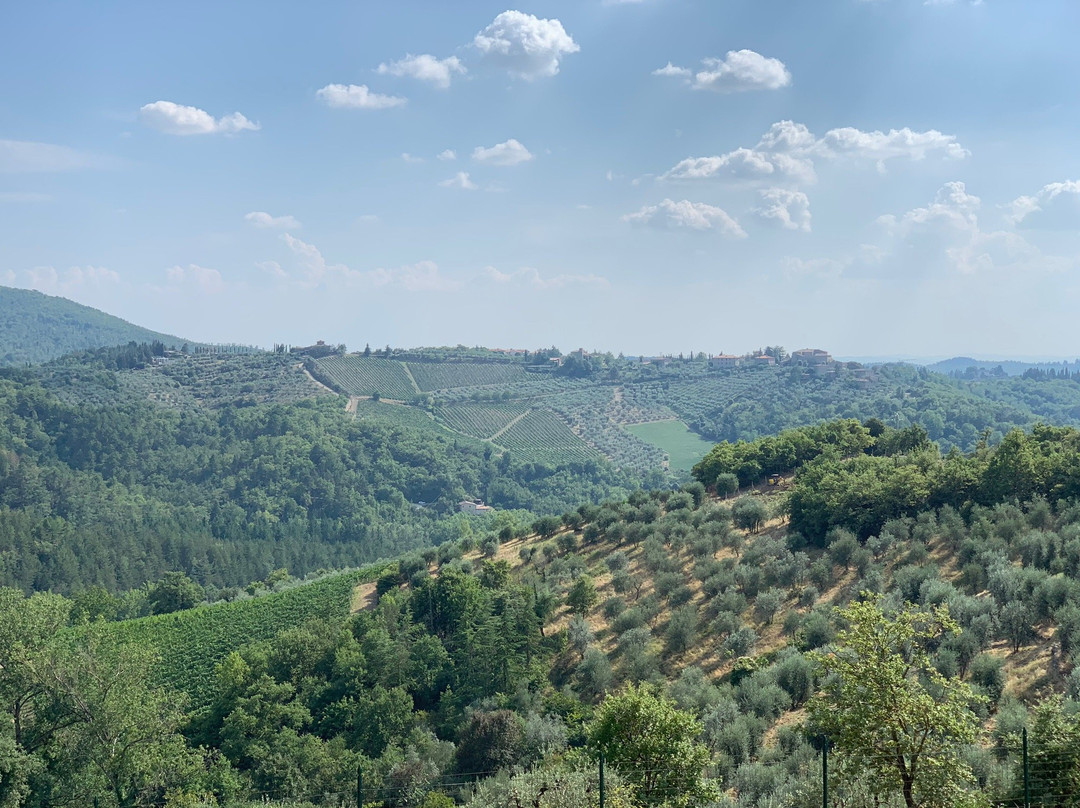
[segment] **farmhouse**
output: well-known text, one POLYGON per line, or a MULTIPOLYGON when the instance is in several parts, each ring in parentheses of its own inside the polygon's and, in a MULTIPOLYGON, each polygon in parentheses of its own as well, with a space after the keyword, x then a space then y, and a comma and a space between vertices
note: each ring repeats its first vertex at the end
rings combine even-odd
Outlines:
POLYGON ((459 511, 465 513, 484 513, 493 511, 494 508, 485 504, 481 501, 476 501, 464 500, 458 503, 459 511))
POLYGON ((801 349, 792 353, 790 361, 797 364, 801 364, 810 366, 825 365, 831 363, 833 360, 830 354, 826 351, 818 349, 801 349))
POLYGON ((749 357, 747 361, 752 365, 759 366, 771 366, 775 364, 775 358, 769 355, 763 354, 749 357))
POLYGON ((720 354, 716 356, 711 356, 708 361, 709 367, 714 369, 719 368, 735 368, 740 364, 741 358, 733 355, 720 354))

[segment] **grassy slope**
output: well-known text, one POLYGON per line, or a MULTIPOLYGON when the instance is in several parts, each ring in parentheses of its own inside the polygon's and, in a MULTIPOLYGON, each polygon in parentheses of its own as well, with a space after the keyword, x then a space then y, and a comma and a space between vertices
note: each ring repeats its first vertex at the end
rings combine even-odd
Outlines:
POLYGON ((626 426, 627 430, 648 442, 661 448, 668 454, 670 469, 689 471, 715 446, 690 430, 682 421, 673 421, 652 422, 626 426))
POLYGON ((125 344, 130 341, 143 342, 160 341, 171 347, 180 347, 186 340, 140 327, 108 314, 63 298, 50 296, 35 291, 0 287, 0 365, 17 365, 43 362, 74 351, 125 344))

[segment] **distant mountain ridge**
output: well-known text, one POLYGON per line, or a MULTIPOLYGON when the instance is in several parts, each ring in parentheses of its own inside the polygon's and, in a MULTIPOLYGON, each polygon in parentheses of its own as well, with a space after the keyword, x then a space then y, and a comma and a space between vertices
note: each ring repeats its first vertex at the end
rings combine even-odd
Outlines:
POLYGON ((160 341, 169 347, 178 348, 188 341, 181 338, 140 327, 96 309, 59 297, 50 296, 37 291, 0 286, 0 365, 18 365, 45 362, 71 352, 125 344, 131 341, 142 343, 160 341))
POLYGON ((1060 371, 1064 369, 1072 373, 1080 369, 1080 360, 1072 361, 1034 361, 1012 360, 979 360, 968 357, 955 357, 926 365, 930 370, 947 375, 951 373, 963 373, 972 368, 982 371, 992 371, 1000 367, 1003 374, 1007 376, 1017 376, 1022 375, 1028 370, 1034 369, 1046 371, 1051 370, 1060 371))

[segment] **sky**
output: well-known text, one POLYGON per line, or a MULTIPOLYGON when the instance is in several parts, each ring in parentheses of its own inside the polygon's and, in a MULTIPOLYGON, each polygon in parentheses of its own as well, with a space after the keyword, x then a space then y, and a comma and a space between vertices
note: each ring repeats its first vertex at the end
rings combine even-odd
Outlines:
POLYGON ((767 345, 824 348, 843 356, 1077 356, 1076 312, 1080 306, 1080 47, 1080 5, 1073 0, 582 0, 517 4, 439 0, 383 2, 43 2, 8 4, 0 28, 0 283, 68 297, 148 327, 196 340, 263 345, 342 341, 350 347, 445 345, 603 350, 628 353, 743 352, 767 345))

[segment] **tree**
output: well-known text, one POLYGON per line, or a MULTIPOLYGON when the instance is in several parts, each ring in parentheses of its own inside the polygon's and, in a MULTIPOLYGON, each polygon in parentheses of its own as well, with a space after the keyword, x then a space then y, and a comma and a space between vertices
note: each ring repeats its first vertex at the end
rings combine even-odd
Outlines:
POLYGON ((567 605, 575 615, 586 616, 596 604, 599 597, 591 577, 587 575, 582 575, 575 581, 567 595, 567 605))
POLYGON ((907 807, 961 805, 974 780, 971 770, 962 757, 962 747, 975 741, 978 723, 970 705, 986 700, 967 684, 941 674, 933 664, 931 651, 942 639, 960 631, 945 605, 927 610, 909 604, 893 615, 884 614, 878 597, 864 592, 864 600, 835 611, 847 627, 838 633, 834 653, 816 652, 809 655, 823 676, 824 688, 810 703, 811 720, 823 730, 837 753, 839 777, 853 779, 870 772, 869 784, 875 795, 899 791, 907 807))
POLYGON ((698 739, 704 728, 693 715, 679 709, 656 689, 646 684, 638 686, 631 684, 623 693, 608 697, 599 707, 594 720, 588 729, 588 744, 597 753, 603 752, 609 765, 620 774, 642 804, 691 806, 706 803, 719 797, 715 785, 702 777, 702 771, 712 757, 707 747, 698 739))
POLYGON ((767 519, 767 510, 763 501, 759 497, 745 496, 736 501, 732 507, 732 520, 737 527, 750 532, 756 532, 767 519))
POLYGON ((165 614, 192 608, 204 599, 205 593, 202 587, 182 572, 168 572, 155 584, 151 588, 147 599, 153 614, 165 614))
POLYGON ((738 477, 734 474, 730 473, 721 473, 716 476, 714 486, 717 495, 726 498, 737 492, 739 485, 738 477))

